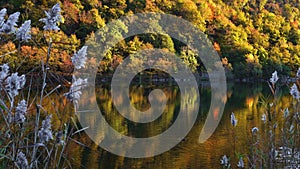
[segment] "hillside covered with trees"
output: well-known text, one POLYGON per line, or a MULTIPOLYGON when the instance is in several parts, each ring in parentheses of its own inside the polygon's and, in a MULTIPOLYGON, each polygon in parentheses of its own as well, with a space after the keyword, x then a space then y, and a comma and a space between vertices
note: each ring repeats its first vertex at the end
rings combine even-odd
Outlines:
MULTIPOLYGON (((300 31, 299 27, 300 21, 300 2, 296 0, 101 0, 24 0, 8 0, 0 2, 0 9, 7 8, 7 16, 17 11, 21 13, 18 23, 18 27, 26 20, 31 20, 31 27, 32 40, 21 45, 8 35, 1 34, 0 45, 0 64, 8 62, 13 69, 21 71, 33 71, 36 66, 40 64, 40 60, 47 50, 47 35, 52 34, 53 42, 52 54, 49 62, 53 70, 60 72, 71 72, 73 68, 70 59, 74 52, 80 48, 88 37, 109 22, 122 16, 143 12, 161 12, 179 16, 193 23, 208 36, 220 56, 227 71, 233 73, 236 78, 247 77, 263 78, 267 77, 276 69, 280 75, 291 75, 300 65, 300 31), (61 4, 63 18, 60 27, 61 31, 49 32, 43 30, 43 24, 39 19, 45 15, 42 10, 47 10, 58 2, 61 4), (21 48, 21 52, 14 52, 19 47, 21 48)), ((164 48, 175 53, 186 61, 188 65, 195 70, 204 70, 201 61, 197 60, 195 54, 178 41, 167 36, 151 34, 152 35, 141 35, 126 39, 118 44, 106 57, 100 67, 103 73, 111 72, 126 57, 133 51, 148 48, 164 48)))

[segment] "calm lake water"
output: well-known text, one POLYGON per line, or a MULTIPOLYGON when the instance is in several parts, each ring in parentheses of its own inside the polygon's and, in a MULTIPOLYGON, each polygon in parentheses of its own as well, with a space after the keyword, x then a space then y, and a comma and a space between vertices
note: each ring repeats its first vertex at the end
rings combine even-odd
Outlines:
MULTIPOLYGON (((224 112, 222 116, 216 110, 213 116, 216 120, 220 117, 221 121, 218 127, 210 138, 203 144, 198 143, 199 134, 204 124, 210 105, 211 95, 210 84, 200 85, 199 89, 201 96, 200 100, 201 104, 197 119, 192 129, 186 137, 176 146, 169 151, 151 158, 135 159, 117 156, 106 151, 99 147, 84 133, 75 138, 86 145, 86 147, 77 144, 73 142, 68 146, 67 150, 70 161, 74 168, 103 168, 107 169, 114 168, 210 168, 221 168, 220 163, 220 158, 225 154, 231 158, 232 165, 235 169, 238 160, 236 153, 245 154, 249 153, 249 146, 251 138, 251 129, 256 126, 260 129, 264 129, 261 120, 261 116, 266 110, 264 102, 271 103, 273 97, 266 82, 262 83, 229 83, 227 87, 227 96, 223 99, 226 103, 224 112), (231 111, 235 113, 238 123, 234 129, 230 122, 230 117, 231 111)), ((176 119, 178 113, 180 102, 180 89, 175 85, 170 84, 168 85, 158 85, 162 89, 169 100, 164 113, 159 120, 146 124, 137 124, 129 121, 122 117, 114 107, 111 97, 109 85, 99 85, 96 87, 97 101, 98 105, 106 119, 113 128, 124 135, 135 137, 147 137, 156 135, 168 129, 176 119)), ((158 87, 152 84, 142 85, 131 85, 130 95, 132 104, 138 109, 143 111, 149 108, 149 104, 147 100, 147 94, 153 89, 158 87)), ((278 102, 275 107, 278 113, 277 119, 282 119, 281 108, 290 107, 290 103, 292 99, 289 95, 288 86, 283 85, 278 95, 278 102)), ((99 132, 98 132, 100 140, 105 139, 101 132, 104 128, 99 127, 99 132)), ((91 113, 90 119, 96 119, 91 113)), ((280 125, 282 120, 278 120, 280 125)), ((94 121, 95 125, 97 125, 97 121, 94 121)), ((151 151, 151 146, 148 150, 151 151)), ((245 156, 244 161, 247 161, 245 156)))

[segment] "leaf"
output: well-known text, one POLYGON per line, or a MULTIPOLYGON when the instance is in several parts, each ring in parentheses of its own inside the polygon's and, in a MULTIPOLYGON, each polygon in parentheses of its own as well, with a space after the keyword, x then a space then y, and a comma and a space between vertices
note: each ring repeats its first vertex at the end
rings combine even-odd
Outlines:
POLYGON ((0 103, 0 108, 3 110, 5 110, 5 107, 1 104, 0 103))
POLYGON ((0 159, 4 158, 10 159, 11 158, 7 156, 1 153, 0 152, 0 156, 1 158, 0 159))
POLYGON ((79 130, 78 130, 72 134, 72 136, 76 134, 89 128, 90 127, 86 127, 81 129, 79 130))

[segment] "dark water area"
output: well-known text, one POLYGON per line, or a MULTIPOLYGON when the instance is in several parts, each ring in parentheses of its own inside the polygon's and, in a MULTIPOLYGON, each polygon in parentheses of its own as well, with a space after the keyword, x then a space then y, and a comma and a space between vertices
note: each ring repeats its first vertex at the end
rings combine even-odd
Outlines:
MULTIPOLYGON (((67 153, 70 163, 76 168, 221 168, 220 159, 225 154, 230 157, 233 168, 235 168, 238 160, 237 154, 243 154, 245 163, 251 142, 251 129, 256 126, 263 131, 264 125, 261 120, 262 114, 266 112, 266 105, 274 102, 273 97, 267 83, 228 83, 227 88, 227 95, 222 99, 226 102, 224 111, 221 116, 218 110, 214 111, 213 117, 216 119, 221 118, 219 125, 210 138, 203 143, 198 142, 199 135, 204 124, 210 106, 211 96, 211 91, 209 83, 204 83, 199 87, 200 95, 200 107, 196 122, 191 130, 185 138, 177 145, 170 150, 154 157, 135 159, 115 155, 99 147, 84 133, 75 138, 86 146, 81 146, 73 142, 67 147, 67 153), (230 114, 234 112, 238 122, 236 127, 233 127, 230 122, 230 114)), ((144 138, 154 136, 167 130, 173 123, 176 119, 180 106, 180 90, 176 85, 170 84, 158 87, 152 84, 131 84, 129 93, 132 104, 139 110, 144 111, 150 107, 147 97, 150 91, 156 88, 162 89, 169 100, 164 112, 160 118, 148 124, 137 124, 126 119, 118 113, 111 98, 109 85, 97 85, 95 90, 97 96, 96 100, 100 109, 106 120, 114 129, 123 134, 132 137, 144 138)), ((278 125, 281 125, 283 116, 282 109, 291 106, 292 99, 289 94, 289 89, 287 85, 282 85, 278 93, 274 106, 277 113, 278 125)), ((100 131, 106 128, 99 128, 99 137, 100 140, 105 138, 100 131)), ((92 114, 89 119, 97 119, 92 114)), ((93 125, 98 125, 95 120, 93 125)), ((148 150, 151 151, 151 145, 148 150)), ((190 89, 192 94, 193 89, 190 89)))

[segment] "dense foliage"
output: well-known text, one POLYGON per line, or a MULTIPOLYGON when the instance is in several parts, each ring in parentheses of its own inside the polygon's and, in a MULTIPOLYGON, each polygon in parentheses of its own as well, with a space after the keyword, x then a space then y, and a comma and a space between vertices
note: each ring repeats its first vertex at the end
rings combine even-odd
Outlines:
MULTIPOLYGON (((40 17, 44 15, 43 10, 48 9, 58 2, 61 3, 62 11, 62 22, 59 26, 61 30, 54 33, 53 37, 53 50, 50 63, 53 69, 57 71, 68 72, 72 70, 70 59, 71 55, 81 46, 84 44, 86 38, 110 21, 129 14, 148 11, 157 12, 161 12, 180 16, 196 25, 199 29, 206 33, 219 53, 224 65, 228 71, 232 71, 237 78, 252 77, 262 77, 269 75, 275 70, 282 75, 289 75, 300 66, 300 13, 299 8, 300 4, 298 0, 193 0, 140 0, 136 1, 132 0, 63 0, 9 0, 0 2, 0 9, 6 8, 9 15, 16 11, 20 11, 21 15, 18 24, 22 23, 26 20, 30 19, 32 28, 32 40, 22 45, 21 53, 12 52, 20 45, 15 41, 6 41, 7 37, 1 37, 0 42, 0 62, 4 63, 9 62, 11 67, 15 69, 28 70, 40 63, 38 61, 47 49, 47 42, 45 37, 53 33, 43 31, 43 23, 39 21, 40 17), (36 44, 39 44, 40 48, 35 48, 36 44)), ((188 49, 177 41, 167 36, 151 35, 143 35, 126 39, 117 46, 115 50, 108 54, 103 62, 101 68, 103 72, 109 72, 133 51, 146 48, 165 48, 175 53, 185 60, 191 61, 188 65, 195 69, 204 70, 199 60, 195 60, 195 55, 191 52, 183 52, 188 49)))

